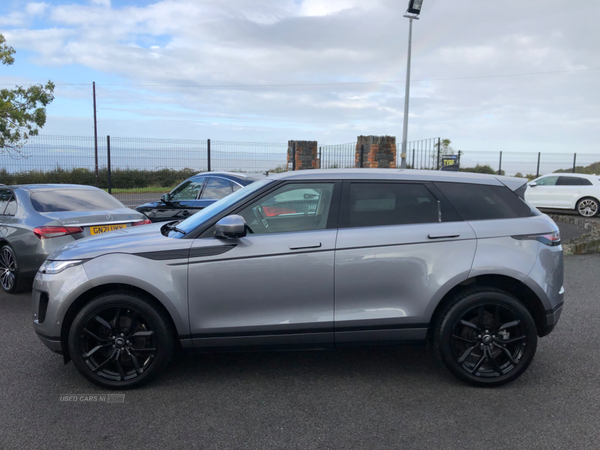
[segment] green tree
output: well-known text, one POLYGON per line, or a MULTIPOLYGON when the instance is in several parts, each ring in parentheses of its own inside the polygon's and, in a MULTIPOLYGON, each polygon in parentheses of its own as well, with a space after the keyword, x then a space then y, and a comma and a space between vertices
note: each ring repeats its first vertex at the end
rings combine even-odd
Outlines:
MULTIPOLYGON (((54 100, 54 84, 49 80, 45 86, 38 84, 25 88, 18 86, 13 89, 0 89, 0 152, 5 152, 15 156, 21 155, 23 146, 29 137, 36 135, 46 122, 46 106, 54 100)), ((13 65, 15 50, 6 44, 4 36, 0 33, 0 62, 5 65, 13 65)))

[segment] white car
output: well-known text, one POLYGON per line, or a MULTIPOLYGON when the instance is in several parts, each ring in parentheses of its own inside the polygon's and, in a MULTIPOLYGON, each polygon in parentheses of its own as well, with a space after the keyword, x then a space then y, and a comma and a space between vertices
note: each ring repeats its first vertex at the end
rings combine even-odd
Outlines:
POLYGON ((538 178, 529 183, 525 193, 525 200, 537 208, 551 208, 575 210, 581 215, 585 217, 591 217, 596 215, 599 211, 600 197, 600 175, 568 174, 550 174, 538 178))

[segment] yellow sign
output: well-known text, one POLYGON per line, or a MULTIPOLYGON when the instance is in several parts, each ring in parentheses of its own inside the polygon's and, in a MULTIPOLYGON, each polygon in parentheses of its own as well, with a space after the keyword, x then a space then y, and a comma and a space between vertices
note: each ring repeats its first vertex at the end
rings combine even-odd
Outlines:
POLYGON ((126 228, 126 224, 119 224, 117 225, 95 226, 94 226, 90 228, 91 232, 91 235, 96 235, 115 230, 119 229, 126 228))

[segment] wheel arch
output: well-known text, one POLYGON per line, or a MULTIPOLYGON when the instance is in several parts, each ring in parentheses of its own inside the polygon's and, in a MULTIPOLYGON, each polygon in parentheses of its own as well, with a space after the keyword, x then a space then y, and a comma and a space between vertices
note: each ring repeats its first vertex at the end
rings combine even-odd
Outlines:
POLYGON ((542 336, 541 332, 545 329, 546 319, 546 312, 542 300, 536 295, 534 291, 521 281, 511 277, 503 275, 491 274, 486 274, 473 277, 463 281, 448 291, 436 306, 429 322, 428 333, 428 339, 430 339, 432 331, 440 313, 444 308, 454 297, 462 292, 476 288, 495 288, 504 291, 513 296, 525 306, 533 318, 536 326, 538 336, 542 336))
POLYGON ((150 293, 138 287, 126 284, 118 283, 112 283, 95 286, 79 295, 70 305, 65 315, 61 326, 60 339, 65 364, 70 361, 70 356, 68 348, 68 337, 71 326, 75 318, 84 306, 100 295, 110 292, 127 292, 139 295, 154 307, 161 310, 168 319, 171 327, 176 345, 180 345, 179 338, 176 326, 172 316, 166 307, 154 296, 150 293))

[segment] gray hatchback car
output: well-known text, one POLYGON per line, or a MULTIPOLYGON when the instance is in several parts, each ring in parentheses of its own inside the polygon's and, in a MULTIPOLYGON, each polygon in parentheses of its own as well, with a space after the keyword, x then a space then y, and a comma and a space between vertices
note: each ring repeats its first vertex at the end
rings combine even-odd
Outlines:
POLYGON ((549 334, 559 319, 563 305, 563 257, 557 225, 523 200, 524 180, 497 176, 429 171, 358 169, 290 172, 265 178, 228 196, 182 222, 124 229, 71 243, 52 253, 35 278, 33 294, 33 326, 44 345, 72 361, 83 376, 99 385, 115 389, 139 386, 164 369, 176 347, 198 351, 276 349, 327 349, 341 346, 431 342, 444 365, 459 379, 480 386, 498 386, 519 377, 532 362, 539 337, 549 334))

